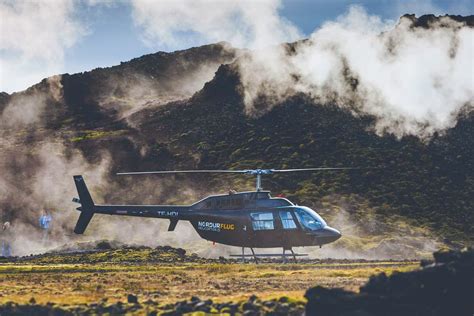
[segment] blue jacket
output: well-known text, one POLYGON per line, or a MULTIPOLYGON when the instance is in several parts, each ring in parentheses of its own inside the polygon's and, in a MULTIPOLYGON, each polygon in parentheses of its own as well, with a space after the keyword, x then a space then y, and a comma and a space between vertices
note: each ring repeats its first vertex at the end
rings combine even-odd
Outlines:
POLYGON ((52 219, 51 215, 41 215, 39 221, 40 227, 43 229, 49 229, 50 225, 50 223, 52 220, 52 219))

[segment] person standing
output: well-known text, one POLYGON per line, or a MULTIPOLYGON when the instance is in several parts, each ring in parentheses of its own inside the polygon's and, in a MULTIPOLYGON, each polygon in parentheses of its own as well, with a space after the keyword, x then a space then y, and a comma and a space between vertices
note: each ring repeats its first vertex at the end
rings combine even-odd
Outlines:
POLYGON ((47 210, 43 210, 39 219, 39 224, 42 231, 42 242, 44 245, 48 242, 49 236, 50 224, 51 226, 52 217, 47 210))
POLYGON ((1 235, 1 255, 4 257, 10 257, 12 254, 11 243, 10 245, 11 239, 11 227, 10 222, 6 221, 2 226, 1 235))

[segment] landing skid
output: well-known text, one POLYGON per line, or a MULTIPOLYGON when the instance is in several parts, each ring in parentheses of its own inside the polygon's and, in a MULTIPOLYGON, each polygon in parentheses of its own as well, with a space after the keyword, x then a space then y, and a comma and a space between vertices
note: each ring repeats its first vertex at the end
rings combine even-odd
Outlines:
POLYGON ((295 264, 297 261, 296 257, 304 257, 309 255, 307 254, 302 254, 294 253, 292 249, 283 249, 283 253, 277 254, 256 254, 253 249, 254 248, 250 248, 252 253, 253 254, 245 254, 245 249, 246 248, 242 247, 242 254, 231 254, 228 256, 233 257, 240 257, 244 263, 246 258, 254 258, 256 264, 258 264, 258 258, 271 257, 281 257, 283 261, 284 262, 288 261, 285 259, 288 257, 293 257, 295 264), (289 250, 292 254, 287 254, 285 250, 289 250))

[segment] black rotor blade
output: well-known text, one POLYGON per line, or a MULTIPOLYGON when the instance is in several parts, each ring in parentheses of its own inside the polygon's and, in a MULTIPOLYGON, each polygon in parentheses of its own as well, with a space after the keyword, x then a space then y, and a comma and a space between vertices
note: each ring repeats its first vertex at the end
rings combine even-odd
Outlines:
POLYGON ((159 174, 165 174, 196 173, 232 173, 243 174, 256 175, 260 174, 262 175, 276 173, 293 172, 316 171, 346 170, 357 169, 368 169, 366 168, 338 167, 319 167, 317 168, 312 168, 290 169, 257 169, 235 170, 180 170, 158 171, 129 172, 116 173, 119 175, 136 175, 159 174))
POLYGON ((117 175, 137 175, 156 174, 168 174, 189 173, 238 173, 243 174, 248 172, 248 170, 178 170, 174 171, 155 171, 133 172, 127 172, 117 173, 117 175))
POLYGON ((279 169, 274 169, 270 170, 274 173, 291 172, 311 171, 337 170, 347 170, 356 169, 360 169, 362 168, 343 167, 320 167, 318 168, 312 168, 292 169, 283 169, 277 170, 279 169))

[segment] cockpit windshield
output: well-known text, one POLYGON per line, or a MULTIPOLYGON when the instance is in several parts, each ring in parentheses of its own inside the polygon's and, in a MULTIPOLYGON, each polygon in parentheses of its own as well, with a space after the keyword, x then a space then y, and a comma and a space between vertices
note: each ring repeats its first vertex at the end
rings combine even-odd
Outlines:
POLYGON ((295 208, 295 213, 301 225, 305 228, 312 231, 321 229, 328 224, 314 211, 309 208, 305 207, 300 207, 296 209, 295 208))

